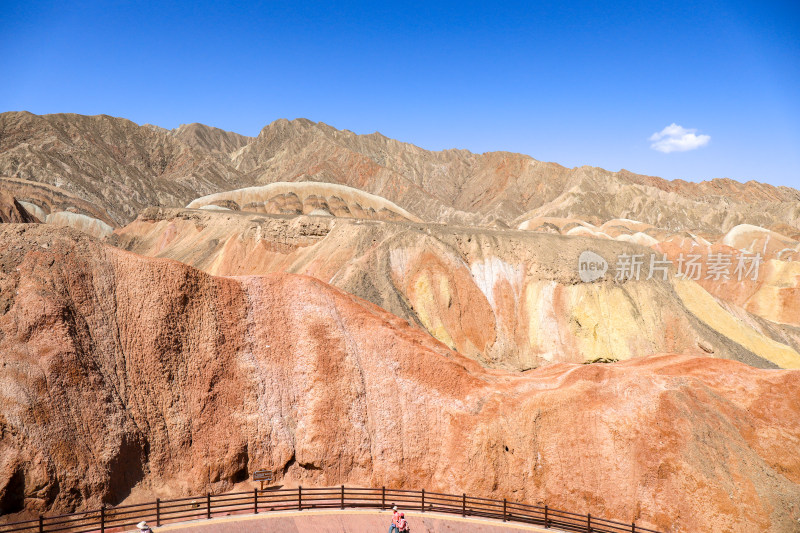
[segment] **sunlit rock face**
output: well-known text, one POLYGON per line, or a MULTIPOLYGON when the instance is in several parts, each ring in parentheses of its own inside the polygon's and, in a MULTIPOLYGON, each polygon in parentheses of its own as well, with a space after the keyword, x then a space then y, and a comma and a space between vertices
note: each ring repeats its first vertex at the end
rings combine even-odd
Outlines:
POLYGON ((71 227, 93 236, 100 238, 106 237, 112 233, 114 228, 100 220, 80 214, 62 211, 58 211, 47 216, 45 220, 48 224, 71 227))
POLYGON ((36 115, 25 112, 0 113, 0 176, 44 184, 57 191, 80 199, 106 214, 109 219, 81 211, 112 226, 124 224, 135 218, 140 210, 152 205, 182 206, 196 197, 213 192, 245 186, 244 182, 237 181, 239 174, 227 163, 215 155, 191 146, 163 129, 137 125, 129 120, 102 115, 90 116, 70 114, 36 115))
MULTIPOLYGON (((556 364, 523 373, 488 369, 451 350, 420 329, 370 303, 311 277, 286 274, 218 278, 174 261, 139 256, 102 244, 74 230, 44 225, 0 225, 0 417, 0 500, 5 512, 71 509, 121 501, 132 489, 170 495, 226 490, 262 466, 276 469, 279 482, 312 485, 350 484, 417 488, 509 498, 611 517, 669 531, 785 531, 793 527, 800 490, 800 463, 795 452, 800 438, 800 372, 760 370, 730 360, 682 355, 642 357, 610 365, 556 364)), ((510 287, 516 270, 484 261, 479 268, 501 272, 510 287)), ((495 286, 486 304, 500 303, 506 290, 495 286)))
POLYGON ((627 254, 655 254, 654 249, 615 240, 522 231, 509 231, 311 217, 288 218, 202 211, 152 210, 113 236, 117 245, 143 255, 172 258, 214 274, 235 275, 286 272, 308 274, 372 302, 402 318, 419 325, 445 345, 487 366, 521 370, 555 362, 578 362, 626 359, 648 353, 667 352, 706 354, 743 361, 758 367, 800 367, 800 340, 792 329, 768 326, 740 307, 720 305, 698 282, 674 278, 674 269, 649 278, 649 263, 638 278, 617 280, 613 270, 618 257, 627 254), (588 249, 602 256, 612 269, 605 277, 589 284, 579 277, 579 255, 588 249))
POLYGON ((197 123, 187 124, 182 125, 168 133, 177 138, 184 143, 197 150, 213 154, 217 154, 226 156, 242 148, 254 140, 254 138, 197 123))
POLYGON ((11 178, 0 178, 0 193, 17 200, 18 206, 34 218, 24 220, 18 216, 14 219, 4 220, 6 222, 32 221, 72 227, 90 235, 100 238, 109 236, 116 226, 111 218, 105 210, 60 188, 37 182, 11 178))
POLYGON ((253 138, 194 123, 171 131, 112 117, 5 113, 0 115, 0 319, 0 512, 9 521, 20 512, 63 511, 139 497, 146 499, 227 490, 246 480, 255 468, 274 467, 281 483, 383 485, 507 497, 630 521, 668 531, 793 531, 798 515, 798 375, 800 356, 800 191, 723 179, 693 184, 589 167, 568 168, 505 152, 474 154, 461 149, 432 152, 376 134, 362 135, 302 119, 274 121, 253 138))
POLYGON ((721 234, 742 223, 769 228, 800 228, 800 191, 753 182, 741 183, 725 179, 696 183, 638 175, 627 171, 613 172, 587 166, 569 169, 555 163, 542 162, 525 155, 506 152, 472 153, 466 150, 430 151, 377 134, 361 135, 304 119, 275 121, 264 127, 257 137, 249 137, 199 124, 185 125, 171 131, 149 125, 139 126, 123 118, 61 114, 39 116, 24 112, 0 113, 0 176, 45 183, 64 190, 109 212, 114 226, 129 223, 143 209, 150 206, 182 207, 200 196, 281 182, 321 182, 348 186, 383 198, 425 221, 500 227, 518 227, 527 220, 554 218, 581 220, 599 227, 610 220, 631 220, 672 231, 721 234))
MULTIPOLYGON (((676 285, 677 292, 695 316, 719 334, 761 353, 770 344, 768 359, 779 364, 793 366, 786 361, 796 358, 772 344, 769 339, 791 346, 796 353, 800 322, 800 236, 786 224, 774 226, 785 233, 748 224, 737 225, 724 234, 708 234, 704 237, 689 231, 674 232, 630 220, 612 220, 598 226, 570 219, 541 218, 524 221, 519 227, 528 231, 590 237, 601 240, 614 240, 642 245, 652 249, 639 251, 645 263, 656 252, 656 260, 669 260, 671 275, 689 281, 676 285), (761 332, 767 339, 753 337, 751 328, 761 332), (701 286, 705 291, 696 291, 696 285, 701 286), (708 312, 725 308, 725 312, 708 312)), ((708 350, 710 345, 702 344, 708 350)))
POLYGON ((0 223, 24 223, 39 222, 38 218, 31 214, 24 205, 17 201, 8 191, 0 190, 0 223))
POLYGON ((294 215, 331 216, 352 218, 420 222, 420 219, 388 200, 350 187, 334 184, 311 182, 290 183, 286 182, 257 187, 253 187, 209 195, 192 201, 187 207, 192 208, 221 208, 227 210, 272 214, 294 215))
POLYGON ((676 263, 682 259, 698 258, 697 262, 705 267, 704 271, 695 274, 698 283, 725 305, 733 305, 773 324, 791 326, 782 330, 797 337, 796 327, 800 326, 800 256, 798 252, 798 242, 762 228, 746 228, 738 227, 712 244, 707 242, 700 243, 690 238, 671 238, 652 246, 655 250, 665 253, 676 263), (726 262, 726 268, 722 274, 708 273, 708 266, 715 262, 726 262))

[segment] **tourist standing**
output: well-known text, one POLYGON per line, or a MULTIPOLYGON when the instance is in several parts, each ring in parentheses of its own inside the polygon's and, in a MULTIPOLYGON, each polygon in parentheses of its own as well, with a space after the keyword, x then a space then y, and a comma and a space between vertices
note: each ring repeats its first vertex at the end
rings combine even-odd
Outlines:
POLYGON ((400 533, 408 533, 409 529, 408 523, 405 519, 404 517, 404 513, 400 513, 399 515, 399 519, 397 524, 399 532, 400 533))
POLYGON ((389 529, 389 533, 399 533, 399 528, 398 523, 400 519, 401 513, 399 513, 396 505, 392 503, 392 520, 391 525, 389 529))

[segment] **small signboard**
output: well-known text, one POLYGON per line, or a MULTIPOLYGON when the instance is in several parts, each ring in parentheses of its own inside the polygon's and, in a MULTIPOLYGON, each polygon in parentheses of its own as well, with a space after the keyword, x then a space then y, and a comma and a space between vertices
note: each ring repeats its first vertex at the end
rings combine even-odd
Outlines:
POLYGON ((269 482, 273 481, 273 470, 260 469, 253 472, 253 481, 261 481, 261 490, 264 490, 264 483, 265 481, 269 482))

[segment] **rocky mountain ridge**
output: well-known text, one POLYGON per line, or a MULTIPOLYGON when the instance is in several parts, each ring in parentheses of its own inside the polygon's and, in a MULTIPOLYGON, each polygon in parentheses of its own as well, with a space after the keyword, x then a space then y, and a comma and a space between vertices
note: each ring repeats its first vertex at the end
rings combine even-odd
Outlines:
POLYGON ((681 229, 723 234, 740 223, 769 227, 782 224, 800 228, 800 191, 753 182, 741 183, 723 178, 701 183, 665 180, 624 171, 612 172, 588 166, 569 169, 554 163, 540 162, 526 155, 503 152, 475 154, 465 150, 430 151, 377 134, 361 135, 304 119, 275 121, 264 127, 255 139, 195 123, 169 131, 107 116, 53 115, 38 116, 22 112, 0 113, 0 176, 43 182, 62 188, 106 210, 119 226, 131 221, 141 209, 151 206, 183 207, 199 196, 278 182, 311 181, 344 184, 387 199, 426 221, 504 227, 538 217, 578 218, 596 225, 615 218, 628 218, 673 230, 681 229))

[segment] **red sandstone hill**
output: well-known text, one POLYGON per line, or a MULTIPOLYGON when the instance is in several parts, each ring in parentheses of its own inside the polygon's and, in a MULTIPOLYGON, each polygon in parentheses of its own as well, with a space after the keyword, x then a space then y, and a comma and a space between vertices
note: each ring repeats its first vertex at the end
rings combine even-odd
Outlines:
MULTIPOLYGON (((795 315, 797 289, 791 284, 792 266, 773 261, 761 268, 765 282, 738 282, 735 276, 726 282, 680 280, 674 273, 649 279, 646 271, 637 279, 618 282, 612 274, 594 283, 582 283, 578 271, 579 255, 587 249, 604 256, 610 265, 623 254, 652 254, 656 251, 635 242, 581 235, 564 235, 534 231, 520 231, 315 216, 273 216, 221 211, 150 209, 111 237, 110 242, 141 255, 175 259, 215 275, 248 275, 284 272, 310 275, 382 307, 395 315, 419 325, 440 342, 488 367, 523 370, 553 363, 627 359, 653 353, 690 353, 732 359, 762 368, 800 368, 800 332, 794 325, 772 321, 795 315), (768 321, 740 307, 760 302, 758 309, 768 321), (723 305, 711 295, 716 293, 732 301, 723 305), (738 287, 737 300, 732 300, 730 287, 738 287)), ((691 252, 689 237, 680 251, 691 252)))
POLYGON ((522 373, 487 370, 382 309, 314 278, 287 274, 219 278, 171 260, 146 258, 105 245, 74 231, 39 225, 0 224, 0 512, 65 510, 118 502, 133 489, 196 492, 227 489, 258 467, 275 467, 280 479, 322 485, 338 483, 419 487, 518 499, 650 525, 666 531, 789 531, 796 527, 800 497, 800 371, 760 370, 733 361, 677 355, 652 356, 610 365, 559 364, 522 373))
POLYGON ((302 119, 274 121, 252 138, 194 123, 171 131, 107 116, 22 114, 0 113, 0 221, 46 224, 0 224, 0 515, 85 508, 126 498, 225 490, 244 481, 255 468, 273 467, 282 483, 404 486, 512 498, 651 525, 667 531, 796 531, 800 512, 800 378, 794 369, 800 365, 800 191, 723 179, 694 184, 589 167, 569 169, 519 154, 427 150, 377 134, 363 135, 302 119), (685 255, 761 253, 765 259, 757 279, 682 279, 673 268, 665 279, 579 281, 576 266, 580 252, 591 249, 612 264, 620 254, 659 252, 676 262, 685 255), (608 365, 571 363, 616 359, 626 360, 608 365))

